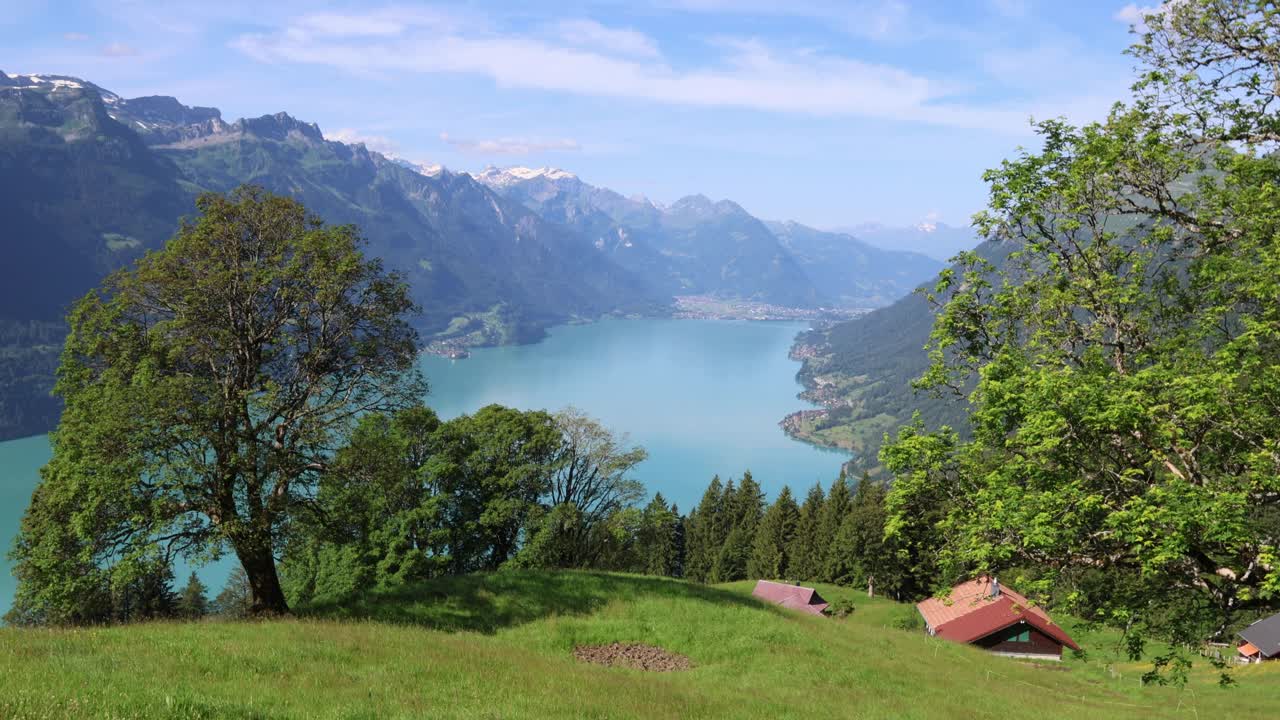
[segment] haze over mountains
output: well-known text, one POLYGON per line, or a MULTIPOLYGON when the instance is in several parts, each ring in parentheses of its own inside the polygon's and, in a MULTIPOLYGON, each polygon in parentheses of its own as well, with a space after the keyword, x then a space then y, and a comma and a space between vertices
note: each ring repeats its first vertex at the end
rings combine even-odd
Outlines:
POLYGON ((568 170, 490 169, 472 175, 388 158, 361 145, 326 140, 320 128, 282 112, 228 122, 216 108, 185 105, 170 96, 123 98, 82 78, 0 74, 0 209, 8 228, 0 245, 6 259, 0 295, 0 439, 47 430, 57 418, 57 404, 48 397, 67 307, 109 272, 164 244, 183 217, 193 215, 195 195, 251 183, 294 196, 330 223, 356 223, 368 239, 370 252, 404 275, 423 311, 416 321, 424 336, 481 344, 533 341, 551 324, 612 314, 664 314, 676 295, 699 294, 800 308, 834 307, 867 308, 889 304, 935 274, 942 264, 919 253, 879 249, 848 234, 824 232, 792 222, 766 224, 733 202, 692 194, 667 207, 585 183, 568 170))
POLYGON ((973 229, 966 227, 956 227, 931 219, 926 219, 912 226, 900 227, 889 226, 878 223, 865 223, 845 228, 839 228, 833 231, 852 234, 865 242, 882 249, 916 252, 944 262, 963 250, 973 249, 980 241, 973 229))

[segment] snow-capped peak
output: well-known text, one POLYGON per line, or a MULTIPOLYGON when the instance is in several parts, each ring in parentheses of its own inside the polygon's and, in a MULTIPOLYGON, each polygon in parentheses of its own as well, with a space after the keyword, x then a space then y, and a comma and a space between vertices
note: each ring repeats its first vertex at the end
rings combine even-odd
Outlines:
POLYGON ((494 186, 506 186, 519 182, 543 178, 553 181, 578 178, 574 174, 561 169, 548 167, 536 168, 531 168, 520 166, 501 168, 490 166, 478 173, 472 173, 473 177, 480 182, 494 186))
POLYGON ((419 174, 428 177, 437 177, 447 170, 442 164, 434 164, 418 163, 394 156, 383 154, 394 163, 419 174))
POLYGON ((545 177, 552 180, 576 178, 575 175, 562 169, 546 167, 535 169, 517 166, 505 169, 507 173, 521 179, 531 179, 537 177, 545 177))
POLYGON ((5 75, 7 80, 16 81, 24 81, 32 84, 14 86, 14 89, 27 89, 48 88, 54 91, 69 89, 83 89, 86 85, 77 79, 63 76, 51 76, 35 74, 24 75, 20 73, 12 76, 5 75))
POLYGON ((934 233, 937 229, 937 223, 933 221, 924 221, 915 226, 917 230, 926 233, 934 233))
POLYGON ((70 88, 77 89, 84 88, 82 84, 75 80, 56 76, 48 77, 40 75, 29 75, 30 80, 39 84, 51 84, 55 89, 62 88, 70 88))

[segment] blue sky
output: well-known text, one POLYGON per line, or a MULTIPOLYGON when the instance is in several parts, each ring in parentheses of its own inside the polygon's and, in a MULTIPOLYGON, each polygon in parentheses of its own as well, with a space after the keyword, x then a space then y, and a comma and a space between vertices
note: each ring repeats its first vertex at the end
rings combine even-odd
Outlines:
POLYGON ((226 0, 143 2, 6 0, 0 19, 0 71, 78 75, 125 96, 171 94, 187 104, 219 107, 227 120, 282 111, 319 124, 329 138, 355 140, 407 159, 469 171, 492 165, 558 166, 571 170, 589 182, 667 202, 695 192, 736 200, 757 216, 829 227, 872 221, 905 225, 929 217, 960 225, 985 202, 981 172, 1033 141, 1027 118, 1061 116, 1080 122, 1100 118, 1130 84, 1129 25, 1142 8, 1116 1, 986 0, 638 0, 331 4, 226 0))

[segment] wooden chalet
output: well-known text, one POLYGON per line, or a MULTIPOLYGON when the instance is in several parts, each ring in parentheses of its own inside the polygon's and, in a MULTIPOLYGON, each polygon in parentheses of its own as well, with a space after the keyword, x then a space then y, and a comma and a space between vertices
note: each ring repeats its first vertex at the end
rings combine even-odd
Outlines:
POLYGON ((946 596, 929 598, 916 605, 925 622, 926 630, 930 635, 957 642, 976 645, 999 655, 1040 659, 1061 660, 1063 646, 1076 650, 1080 648, 1065 631, 1054 623, 1043 609, 1033 605, 1023 596, 1001 586, 996 578, 981 577, 955 586, 946 596))

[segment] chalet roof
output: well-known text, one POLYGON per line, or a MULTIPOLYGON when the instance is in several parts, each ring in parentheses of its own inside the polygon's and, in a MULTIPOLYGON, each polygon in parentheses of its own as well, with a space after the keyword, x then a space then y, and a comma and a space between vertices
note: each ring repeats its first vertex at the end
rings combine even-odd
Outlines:
POLYGON ((1251 644, 1267 659, 1280 654, 1280 613, 1269 617, 1256 621, 1238 633, 1239 637, 1251 644))
POLYGON ((945 597, 931 597, 916 605, 934 635, 958 642, 968 643, 1023 621, 1074 650, 1080 648, 1065 631, 1054 623, 1043 609, 1033 605, 1023 596, 1001 585, 998 594, 992 595, 993 580, 984 577, 956 585, 945 597))
POLYGON ((817 615, 821 615, 828 603, 812 588, 760 580, 753 590, 752 595, 763 600, 785 607, 817 615))

